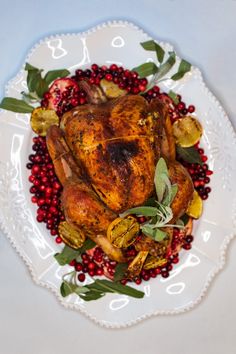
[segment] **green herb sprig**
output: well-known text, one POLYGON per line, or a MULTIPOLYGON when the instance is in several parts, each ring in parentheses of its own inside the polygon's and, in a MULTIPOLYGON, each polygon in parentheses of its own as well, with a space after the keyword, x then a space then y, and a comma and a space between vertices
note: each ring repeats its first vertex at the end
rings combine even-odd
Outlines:
POLYGON ((68 76, 70 73, 67 69, 63 69, 53 70, 47 72, 43 78, 42 75, 43 70, 35 67, 28 63, 26 63, 25 67, 25 71, 27 71, 27 77, 26 81, 27 81, 28 92, 21 92, 22 96, 22 99, 18 99, 11 97, 4 97, 0 104, 0 108, 11 111, 19 113, 31 113, 35 107, 31 104, 39 103, 43 97, 44 93, 48 91, 50 84, 56 79, 60 77, 61 78, 68 76))
POLYGON ((82 247, 76 250, 66 245, 65 245, 63 249, 60 253, 56 253, 54 256, 54 257, 59 264, 59 265, 63 266, 70 263, 71 261, 75 259, 78 261, 80 261, 81 255, 88 250, 94 248, 96 245, 97 244, 90 239, 86 239, 82 247))
POLYGON ((129 286, 120 284, 119 282, 114 282, 104 279, 100 280, 96 279, 93 283, 83 286, 77 285, 75 280, 76 278, 76 271, 72 271, 74 272, 67 274, 71 276, 70 281, 64 280, 61 285, 60 290, 62 296, 65 297, 72 294, 76 294, 85 301, 97 300, 102 297, 107 293, 113 293, 127 295, 131 297, 138 298, 144 298, 144 293, 129 286))
POLYGON ((143 233, 156 241, 160 241, 164 240, 167 235, 167 233, 161 229, 168 227, 174 227, 183 228, 183 224, 179 220, 175 225, 168 223, 173 219, 173 214, 172 210, 170 206, 176 195, 179 187, 175 184, 172 185, 169 178, 169 174, 167 166, 165 160, 162 158, 160 158, 156 166, 154 180, 155 188, 156 190, 157 200, 152 200, 151 205, 147 205, 133 208, 129 209, 121 215, 124 216, 130 214, 134 214, 149 217, 149 220, 140 227, 143 233))
MULTIPOLYGON (((128 264, 126 263, 122 263, 117 265, 115 272, 114 278, 114 282, 106 280, 96 280, 92 283, 88 285, 82 286, 77 284, 76 271, 69 272, 63 276, 63 281, 60 288, 61 295, 65 297, 71 294, 76 294, 86 301, 96 300, 102 297, 107 293, 115 293, 128 295, 132 297, 138 298, 142 298, 144 295, 144 293, 133 288, 132 287, 120 284, 120 281, 124 276, 127 270, 128 264)), ((75 258, 77 262, 81 261, 81 254, 90 249, 94 248, 96 245, 91 239, 87 239, 81 248, 77 250, 73 249, 66 245, 61 252, 54 255, 54 257, 58 263, 62 266, 69 264, 75 258)))
MULTIPOLYGON (((157 63, 152 62, 148 62, 140 65, 132 69, 132 70, 137 72, 141 78, 144 78, 153 75, 153 76, 148 86, 146 91, 148 90, 162 79, 172 68, 176 62, 176 53, 172 51, 168 52, 168 56, 165 62, 163 62, 165 54, 164 49, 157 43, 153 39, 145 42, 140 43, 145 50, 155 52, 157 59, 157 63)), ((183 78, 185 74, 191 70, 191 64, 182 58, 179 65, 176 73, 169 78, 164 79, 171 79, 175 81, 183 78)))

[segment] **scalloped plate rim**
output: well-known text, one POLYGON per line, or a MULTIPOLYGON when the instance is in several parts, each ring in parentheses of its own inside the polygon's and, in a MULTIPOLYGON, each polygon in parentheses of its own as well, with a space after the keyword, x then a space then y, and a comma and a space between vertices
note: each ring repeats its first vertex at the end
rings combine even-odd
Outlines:
MULTIPOLYGON (((234 231, 229 236, 225 236, 223 244, 222 244, 219 258, 219 262, 215 268, 211 272, 205 280, 205 284, 196 300, 189 304, 185 305, 181 308, 172 310, 158 310, 151 313, 145 314, 133 320, 122 323, 123 322, 109 322, 98 319, 76 304, 70 304, 66 303, 55 288, 47 283, 40 280, 38 278, 35 274, 34 270, 30 263, 15 243, 14 238, 11 234, 5 222, 4 218, 0 214, 0 225, 2 230, 10 242, 10 243, 23 260, 29 270, 29 271, 34 282, 38 285, 49 289, 56 297, 60 304, 61 304, 68 309, 75 309, 96 323, 106 328, 112 328, 114 329, 128 327, 139 323, 145 319, 160 315, 175 315, 183 313, 190 310, 199 304, 207 292, 208 289, 218 273, 222 270, 226 262, 226 254, 228 246, 236 235, 236 218, 234 215, 234 231)), ((25 63, 35 50, 44 42, 50 39, 59 38, 62 36, 81 36, 90 34, 102 28, 111 26, 112 25, 121 25, 128 26, 146 35, 150 38, 153 38, 141 28, 135 24, 129 21, 117 20, 113 20, 101 23, 81 32, 71 32, 58 34, 54 34, 44 37, 35 43, 28 52, 24 62, 25 63)), ((217 103, 217 107, 225 117, 228 126, 232 133, 234 139, 236 142, 236 134, 231 122, 225 111, 218 100, 207 87, 203 79, 201 71, 196 67, 192 67, 192 70, 196 71, 200 79, 200 83, 203 85, 209 96, 212 99, 217 103)), ((10 79, 5 86, 5 93, 7 94, 11 85, 22 73, 24 69, 22 67, 15 76, 10 79)), ((166 44, 173 48, 171 44, 167 42, 160 42, 166 44)))

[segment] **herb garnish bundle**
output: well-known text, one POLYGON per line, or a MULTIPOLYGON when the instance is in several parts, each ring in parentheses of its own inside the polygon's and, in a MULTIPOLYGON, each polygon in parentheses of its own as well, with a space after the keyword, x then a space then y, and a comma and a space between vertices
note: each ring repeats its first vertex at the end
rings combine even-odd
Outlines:
MULTIPOLYGON (((157 43, 153 39, 145 42, 140 43, 145 50, 155 52, 157 59, 158 63, 150 62, 145 63, 132 69, 137 72, 141 78, 144 78, 153 75, 150 81, 146 91, 150 89, 153 85, 161 81, 169 79, 176 81, 182 78, 185 74, 191 70, 191 64, 183 59, 181 60, 176 73, 169 78, 162 79, 172 68, 176 62, 176 53, 172 51, 168 53, 168 57, 164 63, 163 62, 165 56, 165 52, 163 48, 157 43)), ((173 97, 173 92, 172 95, 173 97)))
POLYGON ((173 219, 173 214, 172 210, 170 206, 178 191, 178 186, 175 184, 172 185, 169 178, 168 168, 164 159, 160 158, 156 166, 155 173, 154 181, 157 198, 157 200, 152 199, 151 203, 152 205, 143 206, 132 208, 123 213, 122 216, 130 214, 142 215, 143 216, 151 218, 140 227, 143 233, 156 241, 160 241, 164 240, 167 235, 167 233, 161 229, 168 227, 174 227, 183 228, 183 223, 179 219, 175 225, 168 223, 173 219))

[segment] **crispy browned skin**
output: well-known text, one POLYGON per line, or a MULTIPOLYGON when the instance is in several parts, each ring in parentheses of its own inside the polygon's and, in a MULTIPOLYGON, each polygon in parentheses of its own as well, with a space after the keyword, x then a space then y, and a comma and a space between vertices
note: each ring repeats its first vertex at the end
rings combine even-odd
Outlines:
POLYGON ((81 230, 98 244, 110 258, 123 263, 125 259, 121 250, 114 247, 106 237, 106 230, 111 221, 115 219, 117 215, 106 207, 101 201, 86 180, 80 168, 74 159, 64 139, 61 129, 55 126, 51 126, 47 133, 47 146, 51 157, 54 163, 55 171, 63 186, 63 190, 61 198, 66 220, 76 229, 81 230))
POLYGON ((155 167, 156 163, 160 156, 160 138, 162 127, 163 105, 160 101, 155 100, 150 104, 141 96, 129 95, 131 96, 125 96, 109 102, 97 105, 88 104, 82 107, 78 107, 67 113, 63 116, 62 123, 65 133, 66 140, 74 156, 80 161, 84 168, 92 186, 101 199, 109 208, 118 213, 122 212, 132 207, 143 204, 153 191, 153 182, 155 167))
POLYGON ((170 118, 168 114, 167 113, 164 119, 164 127, 162 136, 161 147, 161 156, 165 158, 167 160, 174 161, 176 158, 176 154, 175 139, 174 139, 172 126, 170 118))
MULTIPOLYGON (((153 100, 149 105, 143 97, 130 95, 97 105, 89 104, 74 109, 64 115, 61 122, 62 130, 55 126, 50 128, 47 135, 47 145, 54 164, 56 173, 63 186, 62 203, 67 221, 74 227, 83 231, 100 246, 109 257, 119 262, 125 261, 122 251, 114 247, 106 237, 106 232, 110 222, 116 218, 117 214, 135 206, 142 205, 153 192, 154 186, 153 182, 155 167, 160 155, 164 156, 168 163, 171 182, 178 184, 179 189, 172 206, 174 216, 173 221, 177 220, 185 211, 193 193, 193 186, 190 178, 184 167, 175 161, 175 147, 171 129, 171 123, 164 106, 159 100, 153 100)), ((136 246, 137 250, 149 250, 152 255, 159 255, 162 246, 144 235, 136 246)))
POLYGON ((193 196, 194 187, 190 176, 188 172, 184 167, 183 165, 176 161, 172 161, 168 163, 169 174, 170 178, 172 184, 177 184, 178 186, 178 190, 176 195, 171 205, 172 210, 173 214, 173 218, 172 221, 173 223, 185 213, 187 209, 188 205, 191 200, 193 196))

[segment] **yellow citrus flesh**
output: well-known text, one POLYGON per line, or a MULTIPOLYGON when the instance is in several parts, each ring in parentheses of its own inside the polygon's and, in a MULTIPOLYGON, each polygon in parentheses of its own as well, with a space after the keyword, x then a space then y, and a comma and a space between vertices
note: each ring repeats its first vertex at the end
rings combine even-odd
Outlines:
POLYGON ((195 219, 198 219, 202 214, 203 207, 203 203, 201 198, 197 192, 196 189, 193 194, 193 198, 191 202, 189 204, 187 209, 186 214, 195 219))
POLYGON ((124 90, 119 88, 120 87, 111 81, 108 81, 104 79, 103 78, 100 82, 100 85, 103 91, 107 97, 107 98, 111 99, 119 97, 124 95, 128 93, 124 90))
POLYGON ((68 223, 65 221, 61 222, 60 222, 58 230, 59 231, 59 235, 65 244, 74 249, 78 249, 81 248, 85 240, 85 236, 83 232, 76 230, 68 223))
POLYGON ((135 218, 131 216, 129 216, 125 218, 116 218, 109 226, 107 232, 107 236, 109 240, 115 247, 120 248, 126 248, 132 244, 135 240, 140 228, 139 224, 135 218))
POLYGON ((46 136, 47 132, 47 131, 51 125, 59 125, 59 118, 58 116, 54 110, 39 107, 34 109, 31 115, 30 123, 31 125, 32 130, 37 134, 42 136, 46 136))
POLYGON ((182 147, 190 147, 196 144, 200 139, 202 135, 203 131, 202 125, 200 123, 196 118, 190 116, 186 116, 186 117, 181 118, 174 122, 173 127, 173 134, 175 138, 177 144, 181 146, 182 147))
POLYGON ((166 258, 156 257, 149 255, 146 260, 144 264, 143 268, 147 270, 148 269, 152 269, 157 267, 162 266, 167 263, 167 259, 166 258))
POLYGON ((135 257, 129 265, 128 268, 128 275, 132 278, 133 278, 139 275, 143 267, 143 265, 148 255, 148 251, 140 251, 135 257))

